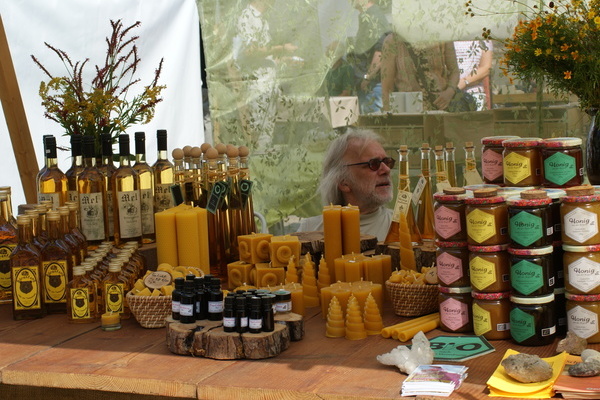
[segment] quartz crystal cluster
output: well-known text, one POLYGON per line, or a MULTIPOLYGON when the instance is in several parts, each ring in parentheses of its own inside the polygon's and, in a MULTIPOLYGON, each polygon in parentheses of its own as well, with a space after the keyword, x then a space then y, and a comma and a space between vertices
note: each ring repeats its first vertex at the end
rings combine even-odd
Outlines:
POLYGON ((424 333, 420 330, 414 337, 410 348, 404 345, 400 345, 388 353, 377 356, 377 360, 384 365, 388 365, 397 366, 402 373, 409 374, 420 365, 432 364, 434 353, 430 346, 430 344, 424 333))

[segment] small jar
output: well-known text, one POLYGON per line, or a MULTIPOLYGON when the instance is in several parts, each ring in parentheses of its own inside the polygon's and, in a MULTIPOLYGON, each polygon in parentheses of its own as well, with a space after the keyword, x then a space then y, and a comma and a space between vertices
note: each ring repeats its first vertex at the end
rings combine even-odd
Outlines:
POLYGON ((510 314, 511 336, 516 343, 525 346, 536 346, 547 345, 553 343, 556 333, 556 319, 554 299, 554 293, 548 295, 536 297, 529 297, 511 296, 511 310, 510 314))
POLYGON ((471 311, 472 309, 471 287, 439 287, 439 301, 440 323, 440 329, 447 332, 464 333, 473 331, 473 324, 471 311))
POLYGON ((507 199, 509 222, 509 233, 511 247, 524 248, 548 246, 552 244, 554 227, 550 207, 552 201, 544 190, 534 190, 521 191, 520 196, 511 197, 507 199))
POLYGON ((578 246, 563 245, 563 262, 565 277, 565 287, 568 292, 572 294, 583 294, 587 295, 596 294, 600 294, 600 245, 578 246))
POLYGON ((540 186, 542 179, 542 171, 540 146, 541 138, 533 137, 527 138, 510 139, 503 141, 503 162, 504 184, 507 186, 540 186))
POLYGON ((568 330, 580 337, 587 340, 587 343, 600 343, 600 324, 599 320, 600 304, 600 295, 583 295, 573 294, 566 292, 566 307, 568 330))
POLYGON ((434 223, 436 238, 439 240, 454 242, 466 241, 465 216, 465 200, 467 196, 465 188, 450 187, 443 190, 443 192, 434 194, 434 223))
POLYGON ((564 287, 558 287, 554 289, 555 301, 555 307, 557 326, 557 336, 562 337, 566 335, 568 328, 566 309, 566 292, 564 287))
POLYGON ((482 155, 481 162, 482 174, 484 182, 488 184, 504 184, 503 167, 503 161, 502 156, 503 150, 502 141, 510 139, 518 139, 520 136, 492 136, 490 137, 485 137, 481 139, 482 149, 482 155))
POLYGON ((576 246, 600 244, 600 232, 598 225, 600 214, 600 195, 594 194, 594 187, 587 185, 566 188, 567 195, 563 197, 560 209, 562 228, 562 234, 561 236, 563 244, 576 246))
POLYGON ((509 254, 506 252, 508 245, 497 245, 495 246, 469 246, 469 273, 471 285, 476 291, 489 293, 509 291, 511 289, 510 276, 510 269, 509 254))
POLYGON ((291 292, 286 290, 278 290, 272 293, 275 295, 275 303, 274 301, 275 310, 277 314, 288 313, 292 310, 291 292))
POLYGON ((556 288, 565 287, 565 276, 563 264, 563 259, 564 251, 562 247, 562 242, 558 241, 559 242, 553 242, 553 263, 554 273, 556 280, 556 288))
POLYGON ((552 252, 553 252, 553 246, 544 246, 546 247, 527 249, 517 249, 509 247, 508 252, 511 256, 510 261, 510 278, 513 294, 519 296, 540 296, 554 293, 555 283, 552 252))
POLYGON ((498 195, 498 190, 492 187, 487 189, 481 189, 473 191, 474 197, 465 199, 466 207, 465 211, 466 215, 467 240, 470 245, 488 246, 505 244, 509 242, 508 225, 508 208, 504 198, 498 195))
POLYGON ((582 149, 582 139, 571 137, 561 137, 559 138, 551 138, 542 140, 541 145, 541 149, 543 173, 542 185, 546 187, 568 187, 582 185, 584 175, 582 149))
POLYGON ((470 285, 469 270, 469 252, 467 242, 443 242, 437 241, 436 260, 436 267, 439 285, 449 287, 462 287, 470 285))
POLYGON ((560 213, 561 199, 566 195, 566 191, 560 189, 548 188, 544 188, 540 190, 544 190, 552 201, 550 205, 550 212, 552 220, 553 226, 553 240, 554 242, 562 240, 561 234, 562 228, 560 213))
POLYGON ((510 292, 489 293, 473 292, 472 291, 473 302, 473 306, 472 310, 474 331, 475 335, 482 335, 489 340, 501 340, 510 338, 510 292))

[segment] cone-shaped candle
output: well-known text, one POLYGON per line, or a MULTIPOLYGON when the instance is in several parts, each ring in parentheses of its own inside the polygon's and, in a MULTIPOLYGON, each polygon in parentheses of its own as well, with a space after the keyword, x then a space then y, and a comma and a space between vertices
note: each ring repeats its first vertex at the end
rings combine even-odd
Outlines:
POLYGON ((345 335, 345 330, 344 319, 341 307, 339 302, 335 296, 331 299, 329 309, 327 315, 326 332, 326 336, 331 338, 344 337, 345 335))
POLYGON ((298 282, 298 275, 296 265, 296 263, 294 259, 294 255, 292 255, 289 260, 288 262, 285 279, 285 283, 289 283, 298 282))
POLYGON ((317 286, 319 290, 319 291, 323 288, 329 286, 331 283, 331 275, 330 277, 329 269, 324 257, 322 257, 319 264, 318 273, 318 277, 317 286))
POLYGON ((319 295, 317 285, 317 280, 315 276, 314 262, 312 262, 309 252, 308 254, 307 252, 305 261, 302 270, 302 282, 304 294, 304 303, 305 307, 318 307, 320 303, 319 295))
POLYGON ((363 339, 367 337, 367 333, 365 327, 358 302, 356 298, 351 295, 348 301, 347 311, 346 316, 346 331, 345 338, 351 340, 358 340, 363 339))
POLYGON ((375 335, 380 334, 383 327, 382 317, 377 304, 373 296, 370 293, 367 298, 364 310, 364 322, 366 331, 368 335, 375 335))

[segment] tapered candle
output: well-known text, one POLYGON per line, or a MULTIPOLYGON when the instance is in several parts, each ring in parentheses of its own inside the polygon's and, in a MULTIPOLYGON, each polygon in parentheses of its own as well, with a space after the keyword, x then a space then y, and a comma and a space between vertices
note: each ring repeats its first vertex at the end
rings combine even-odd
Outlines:
MULTIPOLYGON (((341 213, 341 205, 330 205, 323 208, 322 217, 323 215, 324 237, 324 249, 326 262, 330 266, 334 266, 334 260, 342 256, 342 236, 341 213)), ((338 278, 335 270, 329 270, 332 276, 332 280, 340 279, 338 278)))
POLYGON ((289 283, 285 285, 285 290, 290 291, 292 299, 292 312, 301 315, 305 315, 305 305, 304 300, 303 285, 298 283, 294 282, 293 283, 289 283))
POLYGON ((298 274, 295 261, 293 255, 292 255, 289 260, 287 267, 285 279, 286 284, 287 283, 298 282, 298 274))
POLYGON ((410 270, 416 270, 416 262, 414 253, 409 229, 407 220, 405 215, 401 213, 400 218, 400 268, 410 270))
POLYGON ((346 333, 345 330, 344 316, 338 299, 334 296, 331 300, 329 308, 327 314, 326 333, 326 337, 335 338, 340 337, 344 337, 346 333))
POLYGON ((367 335, 376 335, 382 332, 383 326, 382 318, 380 310, 373 296, 369 294, 366 301, 363 314, 363 318, 367 335))
POLYGON ((314 263, 312 261, 309 254, 307 252, 307 257, 303 266, 302 273, 302 284, 304 292, 304 301, 305 307, 315 307, 319 306, 319 297, 317 285, 317 281, 315 275, 314 263))
POLYGON ((319 291, 325 287, 329 286, 331 283, 331 276, 329 272, 329 269, 326 262, 324 257, 322 257, 319 263, 318 276, 317 286, 319 290, 319 291))
POLYGON ((362 316, 359 305, 357 300, 354 296, 350 296, 347 307, 346 318, 346 331, 345 338, 351 340, 358 340, 366 338, 367 334, 362 316))
POLYGON ((354 253, 357 254, 361 252, 360 243, 360 212, 358 206, 349 205, 342 207, 341 213, 342 225, 342 246, 343 254, 350 254, 354 253))

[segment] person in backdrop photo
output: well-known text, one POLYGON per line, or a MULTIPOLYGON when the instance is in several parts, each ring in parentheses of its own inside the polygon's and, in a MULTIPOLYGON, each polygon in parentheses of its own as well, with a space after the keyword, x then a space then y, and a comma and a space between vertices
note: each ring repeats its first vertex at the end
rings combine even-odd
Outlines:
MULTIPOLYGON (((384 241, 392 221, 392 210, 386 207, 393 197, 391 170, 395 164, 395 160, 387 155, 381 143, 381 137, 370 130, 353 128, 349 128, 346 133, 339 136, 330 143, 323 162, 323 168, 319 187, 319 191, 323 205, 350 205, 358 206, 360 213, 360 225, 361 233, 376 236, 379 241, 384 241)), ((323 215, 319 215, 304 219, 300 223, 299 231, 323 231, 323 215)))
POLYGON ((331 97, 338 96, 352 96, 354 93, 354 72, 352 67, 345 58, 345 46, 338 41, 334 41, 327 46, 326 52, 326 56, 332 63, 325 77, 325 81, 326 94, 331 97))
POLYGON ((493 59, 493 46, 492 41, 487 40, 485 41, 455 41, 454 44, 460 74, 460 78, 457 87, 473 95, 477 102, 477 111, 491 109, 491 102, 489 78, 493 59))

